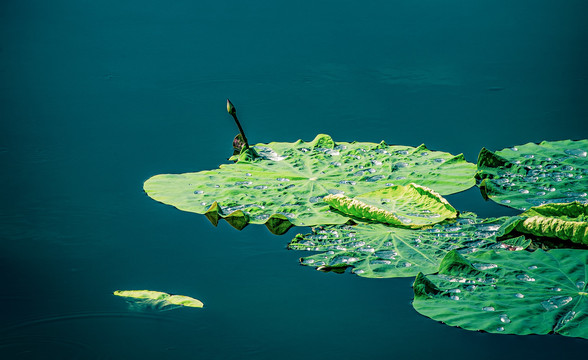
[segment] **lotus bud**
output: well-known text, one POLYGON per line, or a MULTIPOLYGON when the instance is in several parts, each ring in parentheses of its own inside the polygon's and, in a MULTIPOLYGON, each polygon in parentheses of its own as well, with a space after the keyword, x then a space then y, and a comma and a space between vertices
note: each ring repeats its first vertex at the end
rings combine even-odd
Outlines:
POLYGON ((230 101, 231 100, 227 99, 227 109, 228 113, 234 116, 235 114, 236 116, 236 110, 234 106, 230 101))

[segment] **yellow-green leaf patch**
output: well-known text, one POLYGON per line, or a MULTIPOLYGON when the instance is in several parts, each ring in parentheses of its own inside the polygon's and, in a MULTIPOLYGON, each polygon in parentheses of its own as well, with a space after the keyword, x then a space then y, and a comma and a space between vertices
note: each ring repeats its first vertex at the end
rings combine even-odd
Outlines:
POLYGON ((324 199, 330 206, 349 216, 378 222, 391 225, 415 228, 427 226, 457 217, 458 211, 454 208, 442 197, 431 189, 412 183, 405 186, 401 185, 396 185, 359 195, 353 199, 342 194, 328 195, 324 199))

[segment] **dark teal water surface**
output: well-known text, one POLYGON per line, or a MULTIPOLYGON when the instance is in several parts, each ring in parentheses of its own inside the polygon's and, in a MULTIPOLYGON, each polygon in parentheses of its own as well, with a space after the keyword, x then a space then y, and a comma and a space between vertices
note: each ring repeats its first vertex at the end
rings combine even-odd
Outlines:
MULTIPOLYGON (((496 150, 526 142, 588 138, 588 38, 586 1, 278 1, 56 1, 3 0, 0 9, 0 359, 356 359, 379 358, 412 359, 530 359, 579 358, 586 354, 586 340, 554 336, 494 335, 449 327, 419 315, 412 308, 412 279, 370 279, 315 271, 297 263, 301 253, 285 249, 294 234, 309 230, 293 228, 284 236, 271 235, 263 226, 250 226, 239 232, 223 221, 215 229, 204 216, 182 212, 149 199, 142 191, 142 183, 152 175, 214 169, 232 153, 231 142, 238 130, 224 107, 227 96, 235 104, 251 142, 312 140, 317 133, 328 133, 337 141, 364 141, 417 146, 423 142, 431 149, 463 154, 473 163, 482 147, 496 150), (205 302, 205 308, 154 312, 135 312, 111 293, 118 289, 151 289, 192 296, 205 302)), ((514 210, 484 201, 476 188, 447 198, 456 208, 486 217, 516 214, 514 210)))

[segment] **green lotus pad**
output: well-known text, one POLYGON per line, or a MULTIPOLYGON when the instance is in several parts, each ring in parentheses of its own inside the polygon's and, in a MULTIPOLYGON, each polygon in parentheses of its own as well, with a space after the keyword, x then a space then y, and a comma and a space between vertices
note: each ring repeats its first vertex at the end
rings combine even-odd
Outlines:
POLYGON ((299 259, 301 264, 323 270, 342 270, 351 266, 353 273, 363 277, 378 278, 407 277, 416 276, 419 272, 428 273, 437 272, 440 262, 448 251, 455 250, 465 254, 489 248, 500 248, 520 251, 529 245, 529 241, 521 237, 500 242, 496 242, 495 238, 503 234, 499 231, 508 218, 486 219, 478 219, 474 214, 468 213, 453 221, 439 224, 427 229, 409 229, 374 223, 370 224, 362 223, 355 226, 333 226, 313 228, 311 234, 297 235, 287 247, 293 250, 320 251, 321 253, 299 259))
POLYGON ((441 263, 438 275, 418 275, 413 286, 415 295, 413 305, 418 312, 432 319, 469 330, 481 330, 492 333, 515 334, 545 334, 553 332, 567 336, 588 338, 588 293, 585 285, 588 280, 588 250, 557 249, 546 252, 540 249, 532 253, 526 251, 512 252, 501 250, 492 250, 469 254, 466 258, 455 251, 449 252, 441 263))
POLYGON ((457 217, 458 211, 449 204, 443 197, 431 190, 419 185, 411 183, 405 186, 401 185, 396 185, 359 195, 353 198, 340 194, 328 195, 324 199, 329 205, 346 215, 392 225, 414 228, 430 225, 457 217))
POLYGON ((520 215, 510 226, 520 232, 530 234, 537 236, 557 238, 564 240, 570 240, 575 243, 588 245, 588 205, 577 202, 572 203, 558 204, 547 204, 531 208, 520 215))
POLYGON ((330 211, 329 205, 321 200, 329 194, 342 194, 353 196, 393 185, 407 185, 414 182, 445 195, 463 191, 474 185, 475 165, 466 162, 463 156, 428 150, 424 145, 415 147, 359 142, 335 142, 327 135, 319 135, 311 142, 307 142, 256 144, 251 151, 243 150, 234 163, 221 165, 219 169, 192 173, 156 175, 145 182, 144 190, 153 199, 185 211, 205 214, 214 225, 223 218, 236 228, 241 229, 250 223, 265 224, 273 233, 282 234, 291 226, 309 226, 321 224, 342 224, 350 220, 346 216, 330 211))
POLYGON ((160 307, 173 306, 179 306, 201 308, 203 307, 203 303, 196 299, 187 296, 179 295, 171 295, 164 292, 145 290, 116 290, 113 294, 117 296, 134 299, 134 300, 145 301, 149 302, 154 305, 156 304, 160 307))
POLYGON ((565 140, 552 142, 544 141, 539 144, 530 143, 494 152, 484 149, 480 153, 478 159, 478 171, 476 175, 478 185, 484 196, 500 204, 521 210, 525 210, 531 207, 549 203, 566 203, 576 201, 584 204, 588 203, 587 193, 588 185, 588 140, 565 140))

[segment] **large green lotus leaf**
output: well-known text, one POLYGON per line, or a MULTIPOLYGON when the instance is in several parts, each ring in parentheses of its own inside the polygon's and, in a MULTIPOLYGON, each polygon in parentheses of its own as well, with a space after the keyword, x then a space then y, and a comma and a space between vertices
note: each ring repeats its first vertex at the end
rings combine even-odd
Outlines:
POLYGON ((442 197, 431 189, 412 183, 405 186, 401 185, 396 185, 359 195, 354 198, 341 194, 328 195, 324 199, 330 206, 349 216, 365 219, 387 224, 412 228, 417 228, 427 226, 457 217, 458 211, 454 208, 442 197))
POLYGON ((441 263, 438 275, 418 275, 413 285, 415 294, 413 306, 419 313, 452 326, 457 326, 470 330, 481 330, 493 333, 518 334, 545 334, 553 332, 568 336, 588 338, 588 296, 586 285, 588 274, 588 250, 557 249, 546 252, 540 249, 532 253, 526 251, 512 252, 501 250, 492 250, 469 254, 466 258, 454 251, 448 253, 441 263))
POLYGON ((127 298, 134 309, 146 309, 146 308, 162 310, 170 310, 181 306, 201 308, 203 307, 203 303, 196 299, 182 295, 173 295, 163 292, 147 290, 118 290, 113 293, 116 296, 127 298))
POLYGON ((545 204, 537 207, 533 207, 521 214, 518 218, 515 229, 520 232, 530 234, 537 236, 557 238, 565 240, 570 240, 575 243, 588 245, 588 205, 577 202, 572 203, 556 204, 545 204))
POLYGON ((423 145, 416 148, 407 146, 391 146, 384 143, 336 143, 327 135, 319 135, 311 142, 307 142, 258 144, 253 147, 258 156, 252 158, 245 149, 238 158, 236 163, 221 165, 219 169, 193 173, 156 175, 145 182, 144 189, 149 196, 158 201, 172 205, 181 210, 204 214, 215 224, 222 217, 239 229, 250 223, 265 224, 273 233, 284 233, 290 225, 307 226, 322 224, 344 224, 349 218, 329 210, 329 205, 321 200, 327 195, 341 193, 352 196, 395 184, 404 185, 415 182, 428 187, 441 194, 449 194, 465 190, 474 185, 475 166, 465 161, 463 155, 454 156, 447 153, 429 150, 423 145))
POLYGON ((322 253, 300 258, 301 264, 314 267, 320 270, 334 270, 352 267, 352 272, 360 276, 374 278, 409 277, 414 276, 420 272, 432 273, 437 271, 440 262, 447 252, 454 250, 464 253, 476 252, 480 249, 491 247, 520 250, 529 246, 529 241, 519 238, 506 242, 496 242, 496 237, 503 234, 499 232, 508 218, 486 219, 477 219, 474 214, 465 214, 454 221, 439 224, 427 229, 411 229, 395 227, 377 223, 370 224, 362 223, 355 226, 333 226, 313 228, 311 234, 304 235, 298 234, 287 247, 294 250, 322 251, 322 253))
POLYGON ((503 205, 522 210, 548 203, 564 203, 576 201, 586 204, 588 200, 587 196, 588 182, 588 140, 564 140, 552 142, 545 141, 538 144, 530 143, 494 152, 484 149, 480 153, 478 159, 478 170, 476 177, 483 195, 503 205))

